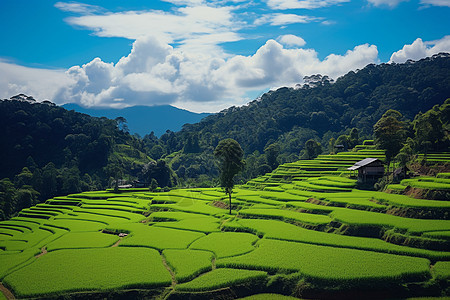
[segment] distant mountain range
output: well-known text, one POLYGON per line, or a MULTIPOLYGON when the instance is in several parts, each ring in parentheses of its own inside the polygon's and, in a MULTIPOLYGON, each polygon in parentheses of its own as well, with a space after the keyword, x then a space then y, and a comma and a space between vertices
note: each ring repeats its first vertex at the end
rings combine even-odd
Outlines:
POLYGON ((175 132, 181 130, 182 126, 187 123, 196 123, 210 114, 208 113, 196 113, 174 107, 169 105, 153 106, 136 106, 120 109, 104 108, 106 109, 90 108, 85 108, 73 103, 71 103, 62 105, 65 109, 87 114, 94 117, 106 117, 110 119, 114 119, 118 117, 124 117, 127 121, 128 128, 132 134, 137 133, 142 137, 153 132, 159 137, 168 130, 175 131, 175 132))

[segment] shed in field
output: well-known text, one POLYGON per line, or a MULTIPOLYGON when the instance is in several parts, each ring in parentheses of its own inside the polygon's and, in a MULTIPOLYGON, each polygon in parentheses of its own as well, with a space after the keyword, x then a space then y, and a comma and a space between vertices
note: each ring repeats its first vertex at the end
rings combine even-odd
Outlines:
POLYGON ((384 175, 384 167, 383 162, 378 159, 374 158, 367 158, 354 164, 352 167, 348 168, 348 170, 352 171, 352 175, 355 176, 354 172, 358 171, 358 180, 364 182, 368 180, 376 180, 384 175))

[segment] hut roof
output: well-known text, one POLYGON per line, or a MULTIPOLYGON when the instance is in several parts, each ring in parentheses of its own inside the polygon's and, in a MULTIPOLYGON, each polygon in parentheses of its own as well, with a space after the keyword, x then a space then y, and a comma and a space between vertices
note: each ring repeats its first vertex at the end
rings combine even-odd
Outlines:
POLYGON ((375 158, 367 158, 355 163, 352 167, 348 168, 348 170, 357 170, 362 167, 366 166, 376 161, 379 161, 379 159, 375 158))

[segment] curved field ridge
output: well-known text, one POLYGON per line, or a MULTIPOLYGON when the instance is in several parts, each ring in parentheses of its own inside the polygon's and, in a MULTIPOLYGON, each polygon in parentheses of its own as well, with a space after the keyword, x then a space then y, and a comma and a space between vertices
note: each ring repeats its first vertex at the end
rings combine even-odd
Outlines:
POLYGON ((195 250, 185 249, 187 250, 169 249, 162 252, 167 261, 170 267, 172 268, 176 275, 176 280, 179 282, 183 282, 191 279, 203 272, 208 271, 212 269, 212 260, 214 256, 211 252, 207 251, 195 250))
POLYGON ((179 249, 186 249, 193 241, 205 235, 203 233, 160 227, 137 224, 133 229, 132 233, 121 242, 120 247, 130 246, 137 247, 148 247, 160 250, 172 248, 179 249))
POLYGON ((273 220, 253 219, 242 219, 235 222, 235 224, 231 223, 225 226, 243 229, 247 230, 271 239, 291 241, 312 244, 336 247, 365 250, 395 254, 422 257, 434 260, 446 259, 450 261, 450 252, 435 251, 392 244, 379 239, 373 238, 358 237, 327 233, 309 230, 298 226, 273 220))
POLYGON ((32 264, 5 277, 3 281, 14 293, 18 297, 32 297, 87 290, 109 290, 131 288, 148 288, 169 285, 171 281, 171 276, 162 263, 161 257, 156 250, 143 248, 106 248, 104 249, 60 250, 49 253, 37 259, 32 264))
POLYGON ((431 277, 428 260, 423 258, 417 258, 358 250, 329 247, 266 239, 259 241, 259 246, 252 252, 238 257, 218 259, 217 266, 224 267, 240 268, 262 270, 273 272, 283 271, 288 272, 299 272, 304 276, 313 280, 325 283, 344 283, 348 285, 355 285, 388 284, 414 280, 421 281, 427 278, 431 277))
POLYGON ((236 269, 230 269, 224 268, 222 269, 217 269, 203 275, 189 282, 177 285, 176 289, 183 291, 195 291, 212 290, 224 287, 231 286, 242 283, 253 281, 260 279, 266 279, 267 273, 263 271, 242 270, 236 269))
POLYGON ((223 232, 219 233, 212 233, 204 237, 199 239, 192 243, 190 247, 191 249, 206 250, 213 252, 217 258, 240 255, 254 250, 255 249, 253 245, 259 238, 255 235, 247 233, 223 232))
POLYGON ((106 234, 99 232, 75 232, 73 233, 68 233, 62 236, 58 239, 48 244, 47 249, 49 251, 59 250, 64 249, 97 248, 108 247, 119 241, 119 236, 106 234))

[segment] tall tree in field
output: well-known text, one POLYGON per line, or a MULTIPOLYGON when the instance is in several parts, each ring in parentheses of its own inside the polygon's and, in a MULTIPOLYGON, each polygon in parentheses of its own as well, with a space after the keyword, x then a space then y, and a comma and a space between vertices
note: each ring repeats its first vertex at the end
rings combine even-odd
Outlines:
POLYGON ((388 165, 389 170, 389 165, 393 157, 395 157, 402 147, 406 137, 406 123, 402 121, 401 122, 402 114, 395 110, 390 109, 385 113, 383 115, 374 126, 375 143, 380 149, 384 149, 386 154, 386 158, 388 165))
POLYGON ((225 193, 229 195, 230 211, 231 215, 231 196, 234 185, 234 176, 242 170, 244 165, 243 159, 243 151, 241 147, 238 142, 233 139, 226 139, 220 141, 218 145, 214 151, 214 156, 218 159, 219 163, 220 175, 220 181, 221 187, 225 188, 225 193))
POLYGON ((431 146, 433 150, 439 150, 439 145, 445 136, 444 131, 444 127, 440 117, 440 111, 437 105, 432 109, 423 114, 419 113, 415 118, 413 122, 413 127, 415 132, 415 136, 418 146, 420 150, 424 151, 425 156, 427 155, 429 146, 431 146))
POLYGON ((280 150, 280 146, 276 143, 273 143, 266 147, 265 147, 264 151, 266 155, 267 161, 267 163, 271 168, 273 171, 278 165, 278 161, 277 161, 280 150))
POLYGON ((317 157, 322 151, 322 147, 321 147, 320 143, 319 143, 312 139, 309 139, 305 144, 305 151, 303 156, 301 157, 304 158, 309 159, 313 159, 317 157))

